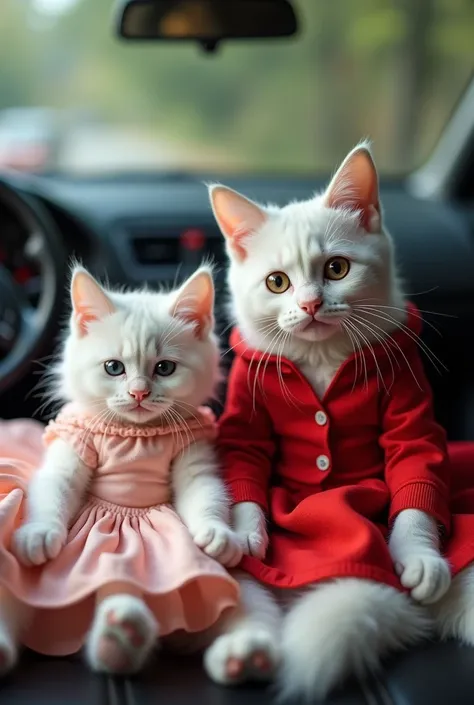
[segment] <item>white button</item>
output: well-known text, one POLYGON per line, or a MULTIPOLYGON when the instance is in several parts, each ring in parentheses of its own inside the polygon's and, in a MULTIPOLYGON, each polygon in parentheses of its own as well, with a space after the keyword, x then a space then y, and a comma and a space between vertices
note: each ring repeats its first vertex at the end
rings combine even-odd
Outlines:
POLYGON ((320 426, 324 426, 327 422, 327 416, 325 412, 321 411, 317 411, 315 415, 315 417, 316 423, 320 426))
POLYGON ((317 458, 316 462, 318 469, 322 471, 326 471, 329 469, 330 465, 330 461, 327 455, 321 455, 317 458))

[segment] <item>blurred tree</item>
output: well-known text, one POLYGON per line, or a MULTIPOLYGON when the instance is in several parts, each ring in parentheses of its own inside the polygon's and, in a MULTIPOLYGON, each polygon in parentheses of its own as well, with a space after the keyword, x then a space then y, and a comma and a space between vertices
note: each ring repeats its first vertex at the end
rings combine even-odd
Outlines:
POLYGON ((119 41, 113 34, 112 0, 78 0, 61 14, 45 16, 34 10, 34 0, 1 0, 0 27, 0 107, 38 105, 95 111, 110 125, 128 126, 151 142, 155 137, 179 152, 185 163, 194 160, 199 166, 256 170, 330 171, 351 145, 366 136, 374 137, 378 162, 386 172, 407 171, 428 153, 473 70, 474 0, 294 0, 301 19, 302 34, 294 40, 225 44, 216 55, 206 57, 196 45, 147 44, 119 41))

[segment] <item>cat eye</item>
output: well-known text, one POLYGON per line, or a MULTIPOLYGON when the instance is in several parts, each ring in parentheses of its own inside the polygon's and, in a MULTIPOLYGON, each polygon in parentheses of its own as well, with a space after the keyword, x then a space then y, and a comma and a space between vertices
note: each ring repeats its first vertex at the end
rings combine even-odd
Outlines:
POLYGON ((155 365, 154 374, 162 377, 166 377, 172 375, 176 369, 176 363, 172 361, 166 360, 162 360, 155 365))
POLYGON ((281 294, 286 292, 289 288, 291 284, 289 277, 283 272, 273 272, 267 277, 266 281, 266 285, 269 291, 275 294, 281 294))
POLYGON ((104 368, 107 374, 111 376, 122 376, 125 372, 125 367, 123 363, 118 360, 109 360, 104 363, 104 368))
POLYGON ((329 280, 340 280, 346 277, 349 272, 350 268, 350 261, 343 257, 335 257, 328 260, 325 265, 324 273, 324 277, 329 280))

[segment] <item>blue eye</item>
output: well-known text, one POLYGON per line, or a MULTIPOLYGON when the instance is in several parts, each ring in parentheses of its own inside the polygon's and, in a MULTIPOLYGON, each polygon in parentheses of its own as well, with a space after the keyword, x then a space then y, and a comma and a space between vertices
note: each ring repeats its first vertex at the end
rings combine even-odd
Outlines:
POLYGON ((162 360, 155 365, 154 374, 162 377, 166 377, 172 375, 176 369, 176 363, 168 360, 162 360))
POLYGON ((104 368, 107 374, 111 376, 122 376, 125 372, 125 367, 123 363, 118 360, 109 360, 104 363, 104 368))

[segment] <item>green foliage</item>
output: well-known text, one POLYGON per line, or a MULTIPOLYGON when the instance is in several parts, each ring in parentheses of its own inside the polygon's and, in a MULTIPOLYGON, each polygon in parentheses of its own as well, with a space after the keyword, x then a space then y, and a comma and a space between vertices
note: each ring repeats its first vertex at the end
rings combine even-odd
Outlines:
POLYGON ((140 44, 120 41, 112 35, 112 0, 78 0, 68 12, 47 19, 33 10, 34 0, 1 0, 0 29, 0 107, 46 105, 61 108, 93 108, 108 124, 127 125, 189 152, 203 169, 209 168, 280 171, 327 171, 362 136, 374 137, 378 162, 386 172, 405 171, 423 159, 430 150, 473 69, 474 0, 294 0, 303 26, 301 36, 291 41, 223 44, 218 54, 208 57, 195 45, 140 44))

